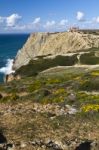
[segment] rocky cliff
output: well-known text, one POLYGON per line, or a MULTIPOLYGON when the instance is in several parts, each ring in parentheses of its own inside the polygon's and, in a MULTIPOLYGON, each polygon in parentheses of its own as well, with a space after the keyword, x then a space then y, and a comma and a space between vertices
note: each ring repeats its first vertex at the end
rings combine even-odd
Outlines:
POLYGON ((58 33, 37 33, 31 34, 26 43, 21 50, 19 50, 17 55, 15 59, 14 66, 13 66, 15 70, 19 68, 24 65, 28 64, 28 62, 38 56, 47 55, 51 54, 52 55, 60 55, 69 53, 78 52, 79 50, 86 49, 93 47, 99 47, 99 35, 89 34, 80 33, 76 32, 62 32, 58 33))

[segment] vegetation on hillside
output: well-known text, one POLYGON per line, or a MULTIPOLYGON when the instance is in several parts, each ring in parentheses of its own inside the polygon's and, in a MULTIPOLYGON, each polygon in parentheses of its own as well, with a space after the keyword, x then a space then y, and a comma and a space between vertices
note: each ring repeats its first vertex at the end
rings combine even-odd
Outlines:
MULTIPOLYGON (((77 67, 79 68, 73 67, 61 67, 47 70, 42 73, 42 65, 44 70, 48 66, 46 59, 39 58, 38 60, 32 62, 27 66, 25 66, 17 71, 22 75, 20 80, 14 80, 6 84, 0 84, 0 111, 1 109, 0 118, 0 129, 4 135, 6 135, 7 139, 14 142, 14 145, 20 149, 25 145, 24 150, 36 149, 47 150, 60 148, 61 150, 70 149, 75 150, 78 145, 87 141, 94 141, 99 138, 99 68, 89 69, 83 68, 77 67), (61 148, 62 146, 66 146, 65 148, 61 148), (71 113, 72 110, 75 113, 71 113), (42 64, 41 66, 38 64, 42 64), (71 143, 75 143, 74 145, 71 143)), ((49 60, 50 64, 49 67, 57 62, 60 64, 65 64, 65 60, 67 57, 58 56, 57 59, 49 60), (58 60, 55 62, 53 61, 58 60)), ((96 144, 96 150, 98 150, 98 146, 96 144)), ((73 60, 76 60, 73 55, 73 60)), ((71 59, 68 59, 68 64, 71 59)))
POLYGON ((3 85, 0 86, 0 92, 2 93, 6 93, 5 96, 0 99, 0 102, 10 102, 17 103, 21 101, 27 101, 27 100, 43 104, 63 103, 65 106, 65 104, 74 105, 80 110, 84 105, 89 104, 93 105, 95 104, 99 104, 99 96, 98 91, 99 93, 99 71, 98 69, 89 71, 83 68, 75 68, 71 67, 73 68, 58 69, 50 71, 50 73, 48 72, 42 73, 34 77, 25 77, 18 81, 13 81, 7 84, 3 85))
MULTIPOLYGON (((29 77, 38 75, 39 73, 47 69, 59 66, 74 66, 75 64, 88 65, 98 65, 99 63, 99 48, 90 48, 92 49, 87 49, 85 53, 81 53, 74 54, 70 56, 63 56, 59 55, 54 58, 47 58, 47 56, 40 56, 36 58, 38 59, 34 60, 31 60, 28 64, 23 66, 16 70, 16 76, 17 74, 23 77, 29 77), (78 61, 78 55, 80 56, 78 61)), ((82 52, 84 50, 80 51, 82 52)))
POLYGON ((52 58, 47 59, 43 59, 43 57, 40 57, 36 60, 31 60, 29 64, 24 66, 23 66, 16 71, 16 74, 20 74, 22 76, 31 76, 35 75, 34 76, 38 74, 39 72, 43 71, 52 67, 61 66, 71 66, 76 64, 77 62, 77 55, 72 55, 74 56, 56 56, 55 58, 51 59, 52 58))

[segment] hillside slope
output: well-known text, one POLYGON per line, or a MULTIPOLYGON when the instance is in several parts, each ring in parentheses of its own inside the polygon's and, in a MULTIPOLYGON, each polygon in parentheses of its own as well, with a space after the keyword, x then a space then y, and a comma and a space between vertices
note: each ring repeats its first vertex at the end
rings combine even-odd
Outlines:
POLYGON ((88 70, 87 68, 77 68, 73 67, 69 68, 59 67, 41 73, 37 76, 25 77, 19 80, 14 80, 6 84, 0 85, 0 143, 2 140, 2 135, 6 140, 0 146, 6 145, 6 149, 2 148, 1 150, 99 150, 99 67, 88 70))
POLYGON ((45 55, 50 55, 48 54, 55 55, 60 55, 69 53, 78 52, 79 50, 86 49, 93 47, 99 47, 99 35, 89 34, 80 33, 74 32, 61 32, 59 33, 37 33, 31 34, 29 38, 26 43, 20 51, 19 49, 17 56, 16 55, 14 66, 13 66, 15 70, 19 68, 24 65, 29 64, 27 63, 35 57, 45 55))

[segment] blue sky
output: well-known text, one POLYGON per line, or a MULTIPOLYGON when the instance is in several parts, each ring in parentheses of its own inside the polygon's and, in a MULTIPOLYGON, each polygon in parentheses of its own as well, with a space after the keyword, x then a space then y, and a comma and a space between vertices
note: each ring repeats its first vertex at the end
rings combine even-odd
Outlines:
POLYGON ((73 26, 78 26, 81 28, 98 28, 99 26, 99 0, 8 0, 0 0, 0 33, 25 32, 29 32, 48 31, 63 31, 73 26))

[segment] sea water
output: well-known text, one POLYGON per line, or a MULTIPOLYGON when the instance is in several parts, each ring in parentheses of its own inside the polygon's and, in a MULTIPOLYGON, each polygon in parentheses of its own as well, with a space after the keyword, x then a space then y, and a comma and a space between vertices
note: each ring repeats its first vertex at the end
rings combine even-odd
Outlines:
POLYGON ((29 36, 29 34, 1 34, 0 37, 0 83, 3 82, 3 78, 4 74, 9 74, 11 70, 12 66, 13 60, 14 59, 16 55, 18 50, 21 49, 24 44, 29 36))

